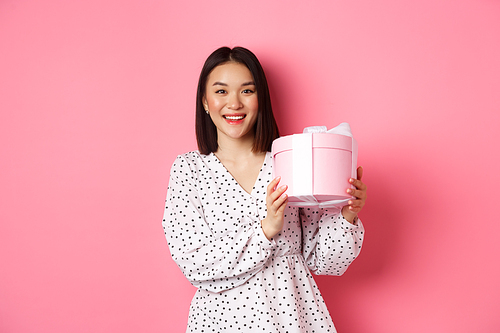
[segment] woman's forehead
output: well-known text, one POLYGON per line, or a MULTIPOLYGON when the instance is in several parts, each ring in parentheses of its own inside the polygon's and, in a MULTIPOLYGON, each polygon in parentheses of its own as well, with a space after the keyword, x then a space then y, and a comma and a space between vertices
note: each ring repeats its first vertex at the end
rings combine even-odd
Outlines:
POLYGON ((251 82, 253 82, 253 77, 249 69, 243 64, 235 62, 229 62, 216 66, 209 75, 207 80, 210 86, 215 84, 213 83, 221 83, 221 85, 240 84, 251 82))

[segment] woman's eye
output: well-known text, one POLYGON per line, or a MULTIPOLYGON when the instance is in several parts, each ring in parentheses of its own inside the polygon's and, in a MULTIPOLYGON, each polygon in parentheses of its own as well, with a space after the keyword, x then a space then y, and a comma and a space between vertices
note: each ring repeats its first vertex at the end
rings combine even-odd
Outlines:
POLYGON ((254 91, 249 89, 245 89, 243 92, 243 93, 248 94, 254 93, 254 91))
POLYGON ((219 90, 218 90, 214 93, 218 94, 222 94, 225 93, 225 90, 221 89, 219 90))

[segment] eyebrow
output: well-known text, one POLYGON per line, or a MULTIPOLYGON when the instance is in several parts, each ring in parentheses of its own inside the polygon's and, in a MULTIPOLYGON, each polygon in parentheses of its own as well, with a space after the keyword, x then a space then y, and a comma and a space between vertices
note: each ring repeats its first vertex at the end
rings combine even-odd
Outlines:
MULTIPOLYGON (((225 83, 221 82, 216 81, 218 82, 214 82, 213 85, 214 86, 218 85, 223 86, 229 86, 225 83)), ((248 81, 250 82, 246 82, 241 85, 242 86, 244 86, 255 85, 254 81, 248 81)))

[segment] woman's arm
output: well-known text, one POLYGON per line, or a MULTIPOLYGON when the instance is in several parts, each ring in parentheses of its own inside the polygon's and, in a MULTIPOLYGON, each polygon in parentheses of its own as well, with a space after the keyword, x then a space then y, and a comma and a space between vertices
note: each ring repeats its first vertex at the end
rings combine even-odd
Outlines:
POLYGON ((198 191, 195 185, 196 179, 190 169, 188 162, 183 157, 179 157, 172 167, 163 222, 164 229, 172 257, 188 280, 195 286, 213 292, 218 292, 241 285, 254 275, 261 270, 270 255, 275 243, 268 240, 262 230, 259 219, 248 216, 243 216, 223 235, 214 235, 205 220, 203 209, 198 191))
POLYGON ((342 275, 358 255, 361 249, 363 240, 364 229, 360 220, 357 221, 357 225, 350 224, 342 215, 340 209, 300 208, 299 212, 302 225, 303 255, 307 265, 312 272, 317 275, 342 275))
POLYGON ((342 275, 360 252, 362 245, 364 229, 357 215, 361 210, 366 202, 367 194, 367 187, 361 180, 363 173, 363 168, 357 168, 358 179, 349 179, 350 183, 355 186, 355 189, 347 189, 347 193, 351 194, 354 198, 347 203, 349 204, 341 209, 313 209, 309 208, 300 210, 300 218, 302 223, 303 239, 303 254, 307 264, 311 271, 318 275, 342 275))

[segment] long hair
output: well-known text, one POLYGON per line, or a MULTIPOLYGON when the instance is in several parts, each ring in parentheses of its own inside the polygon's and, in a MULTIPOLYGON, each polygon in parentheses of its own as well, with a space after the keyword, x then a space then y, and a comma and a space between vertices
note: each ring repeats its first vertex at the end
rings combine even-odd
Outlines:
POLYGON ((252 151, 257 152, 263 152, 270 151, 273 140, 279 137, 279 131, 272 110, 271 101, 267 81, 262 67, 256 56, 248 49, 241 47, 235 47, 232 49, 228 47, 221 47, 213 52, 207 59, 201 71, 198 83, 196 102, 196 133, 198 148, 201 153, 206 155, 218 150, 217 135, 217 129, 210 117, 206 112, 203 105, 203 98, 206 92, 206 85, 208 77, 214 68, 225 63, 232 62, 240 63, 246 66, 252 74, 256 87, 258 102, 258 112, 256 122, 254 126, 255 132, 255 136, 252 151))

